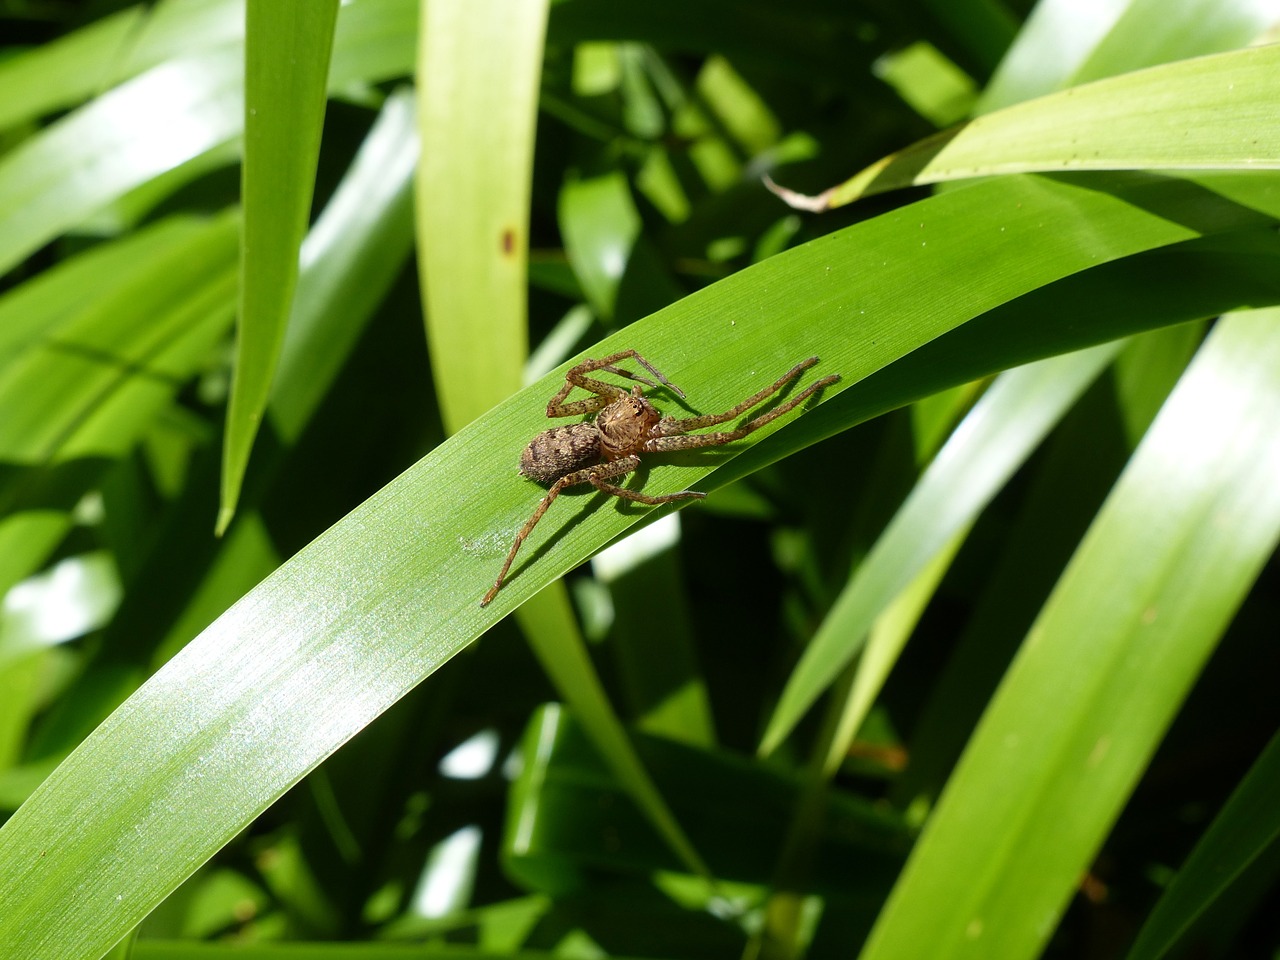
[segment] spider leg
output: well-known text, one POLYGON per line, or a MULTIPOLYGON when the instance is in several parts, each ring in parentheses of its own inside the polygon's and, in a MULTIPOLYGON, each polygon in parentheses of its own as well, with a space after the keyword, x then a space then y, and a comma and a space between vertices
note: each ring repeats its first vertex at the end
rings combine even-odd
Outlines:
POLYGON ((553 484, 517 535, 494 584, 481 601, 481 606, 485 608, 494 598, 500 589, 520 547, 553 502, 563 490, 571 486, 589 483, 607 493, 648 504, 664 503, 673 500, 695 497, 700 498, 706 495, 690 491, 658 497, 651 497, 608 484, 606 480, 632 472, 640 466, 639 456, 632 455, 611 462, 594 465, 574 472, 562 477, 553 484))
POLYGON ((637 502, 648 505, 658 505, 670 502, 688 499, 705 499, 706 493, 687 490, 665 495, 651 496, 608 483, 596 477, 592 477, 588 480, 596 489, 620 498, 637 502))
POLYGON ((683 399, 685 395, 682 390, 667 380, 664 375, 632 348, 598 359, 588 359, 567 371, 565 384, 548 403, 547 416, 552 418, 586 414, 598 411, 611 402, 628 395, 628 391, 622 387, 585 376, 596 371, 604 371, 654 387, 658 385, 642 376, 615 365, 619 360, 633 359, 655 377, 659 383, 667 387, 683 399), (564 402, 575 385, 597 395, 578 401, 564 402))
POLYGON ((565 399, 575 384, 567 382, 548 403, 546 413, 547 418, 560 418, 597 412, 615 400, 627 395, 627 390, 595 381, 587 381, 602 387, 611 387, 616 393, 597 392, 598 395, 566 403, 565 399))
MULTIPOLYGON (((726 444, 742 438, 796 408, 815 393, 839 381, 839 375, 830 375, 811 384, 788 401, 734 430, 707 434, 669 434, 648 440, 642 447, 642 452, 671 452, 726 444)), ((664 420, 658 425, 659 429, 674 427, 688 429, 689 424, 705 425, 708 419, 714 424, 735 416, 759 401, 756 397, 728 413, 709 418, 692 418, 685 420, 664 420)), ((766 396, 779 386, 775 386, 757 397, 766 396)), ((780 384, 787 382, 785 376, 780 384)))
POLYGON ((680 419, 668 417, 661 421, 658 428, 662 436, 681 434, 726 422, 735 418, 750 409, 758 405, 770 396, 782 389, 806 370, 818 362, 818 357, 811 357, 795 366, 774 383, 721 414, 709 415, 680 419))
POLYGON ((659 386, 659 384, 635 372, 622 367, 610 365, 600 368, 600 369, 631 380, 640 382, 655 388, 659 386))
POLYGON ((645 378, 615 365, 619 360, 632 359, 655 377, 658 382, 671 390, 682 399, 686 398, 684 392, 677 386, 673 384, 655 367, 634 349, 628 349, 598 360, 589 360, 570 370, 567 377, 572 380, 575 373, 585 373, 597 370, 605 370, 632 380, 637 380, 652 386, 657 386, 645 378))

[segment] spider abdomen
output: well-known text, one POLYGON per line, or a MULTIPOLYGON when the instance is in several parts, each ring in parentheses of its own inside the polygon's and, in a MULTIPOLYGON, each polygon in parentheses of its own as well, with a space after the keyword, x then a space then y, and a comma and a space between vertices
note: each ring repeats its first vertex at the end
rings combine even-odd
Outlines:
POLYGON ((568 474, 598 462, 601 458, 601 436, 593 422, 583 422, 549 429, 535 436, 521 454, 519 467, 520 473, 541 484, 549 484, 568 474))

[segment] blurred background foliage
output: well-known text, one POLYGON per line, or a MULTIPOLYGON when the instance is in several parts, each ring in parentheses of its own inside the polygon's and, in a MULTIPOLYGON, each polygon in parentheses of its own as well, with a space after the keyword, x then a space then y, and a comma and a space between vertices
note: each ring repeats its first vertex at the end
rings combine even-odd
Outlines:
POLYGON ((323 956, 934 957, 1280 956, 1277 720, 1280 493, 1280 195, 1274 2, 959 2, 448 0, 62 2, 0 3, 0 809, 0 929, 6 956, 323 956), (636 345, 707 413, 729 406, 810 353, 841 389, 739 456, 688 457, 643 479, 650 493, 696 486, 712 495, 679 515, 570 495, 547 515, 490 615, 476 605, 538 494, 511 474, 570 358, 636 345), (794 193, 795 210, 764 186, 766 175, 794 193), (930 137, 981 113, 991 124, 930 137))

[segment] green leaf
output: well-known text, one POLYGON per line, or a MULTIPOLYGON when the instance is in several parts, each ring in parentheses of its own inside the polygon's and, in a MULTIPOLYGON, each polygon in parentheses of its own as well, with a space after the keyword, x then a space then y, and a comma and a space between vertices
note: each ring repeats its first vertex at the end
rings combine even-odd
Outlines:
MULTIPOLYGON (((169 349, 189 335, 196 323, 226 304, 229 277, 227 258, 238 221, 226 215, 180 245, 176 244, 156 257, 127 284, 110 291, 113 296, 96 301, 59 329, 56 338, 40 342, 5 367, 0 382, 0 408, 6 412, 0 427, 0 456, 8 463, 43 466, 60 459, 91 455, 108 447, 112 430, 94 432, 91 427, 102 424, 121 390, 175 372, 159 363, 169 349), (196 263, 208 279, 194 290, 180 269, 183 263, 196 263)), ((167 397, 174 387, 165 383, 162 393, 167 397)))
POLYGON ((303 243, 300 254, 300 275, 268 407, 269 425, 286 445, 294 444, 327 393, 411 251, 413 242, 412 178, 420 148, 414 121, 412 92, 406 86, 390 94, 346 174, 303 243))
MULTIPOLYGON (((412 244, 412 175, 418 151, 411 96, 404 89, 389 97, 351 166, 304 243, 298 289, 268 412, 271 431, 280 442, 266 447, 255 466, 260 481, 273 477, 297 441, 408 255, 412 244)), ((208 505, 214 483, 198 482, 169 509, 165 534, 152 548, 135 582, 147 588, 132 591, 94 655, 57 703, 30 752, 40 757, 64 754, 137 687, 150 672, 152 662, 191 638, 280 562, 259 510, 264 483, 247 492, 244 511, 221 541, 210 537, 208 505)), ((0 521, 0 577, 36 570, 73 523, 72 505, 107 466, 106 454, 121 456, 137 438, 128 436, 119 449, 108 450, 59 511, 33 509, 0 521)), ((192 228, 184 221, 154 233, 172 249, 172 261, 149 252, 143 261, 149 272, 124 299, 153 324, 158 313, 151 298, 185 275, 174 263, 193 268, 202 263, 178 228, 192 228)), ((236 224, 229 222, 224 227, 224 256, 229 274, 234 269, 236 224)), ((140 246, 152 233, 108 245, 104 249, 140 246)), ((230 290, 220 331, 227 329, 234 309, 230 290)), ((204 481, 201 471, 214 457, 200 456, 193 470, 204 481)), ((68 282, 84 274, 66 269, 68 282)), ((129 275, 121 268, 116 281, 129 275)))
MULTIPOLYGON (((478 602, 538 494, 511 471, 511 458, 545 420, 545 400, 564 379, 562 369, 517 394, 454 436, 285 563, 174 657, 90 736, 0 829, 0 942, 18 945, 13 960, 76 958, 110 947, 186 877, 309 770, 515 606, 651 512, 599 498, 566 496, 528 544, 511 580, 487 609, 478 602)), ((637 348, 687 391, 691 408, 708 412, 727 408, 804 356, 819 355, 821 372, 841 373, 849 385, 992 307, 1091 266, 1198 234, 1275 223, 1270 179, 1264 175, 1222 175, 1195 182, 1151 178, 1005 179, 950 192, 843 230, 755 265, 634 325, 595 349, 637 348)), ((846 405, 835 388, 811 412, 786 419, 738 446, 653 467, 644 487, 652 494, 717 483, 858 422, 874 407, 874 396, 846 405)), ((979 340, 974 348, 999 357, 1004 344, 979 340)))
POLYGON ((253 442, 266 407, 297 280, 299 248, 307 228, 324 117, 328 70, 339 0, 248 0, 246 15, 245 88, 245 147, 242 174, 243 230, 237 348, 224 444, 221 499, 216 530, 223 533, 233 516, 253 442))
POLYGON ((418 173, 418 249, 432 369, 447 430, 460 429, 518 388, 527 351, 526 283, 534 124, 547 2, 426 0, 421 37, 419 127, 424 145, 418 173))
POLYGON ((396 78, 410 77, 414 73, 419 35, 419 0, 352 0, 341 7, 334 42, 334 55, 330 78, 331 90, 341 91, 348 87, 381 82, 396 78))
POLYGON ((228 215, 208 222, 181 220, 163 224, 127 240, 98 249, 10 293, 0 304, 0 320, 12 309, 24 315, 12 328, 23 338, 0 369, 0 460, 9 468, 0 480, 0 556, 0 591, 38 569, 71 524, 71 508, 100 478, 106 463, 129 449, 183 380, 191 376, 204 361, 210 345, 223 335, 231 320, 235 283, 236 217, 228 215), (97 297, 85 303, 84 282, 94 282, 97 297))
MULTIPOLYGON (((1114 370, 1117 404, 1125 425, 1125 433, 1131 447, 1136 447, 1196 350, 1205 333, 1203 324, 1185 324, 1133 338, 1117 358, 1114 370)), ((1253 306, 1264 305, 1254 300, 1253 306)))
POLYGON ((1080 84, 1125 71, 1254 44, 1275 26, 1276 7, 1265 0, 1181 0, 1176 11, 1160 0, 1133 0, 1073 75, 1072 83, 1080 84))
POLYGON ((958 129, 946 131, 884 158, 821 196, 822 207, 837 207, 864 196, 909 186, 996 174, 1111 169, 1259 169, 1280 167, 1280 131, 1262 120, 1280 96, 1280 46, 1259 47, 1160 66, 1052 94, 976 118, 958 129))
POLYGON ((567 256, 585 296, 596 315, 607 320, 613 320, 620 285, 642 226, 626 177, 618 170, 596 176, 574 178, 560 190, 558 216, 567 256))
MULTIPOLYGON (((228 9, 239 17, 240 4, 226 0, 195 0, 182 4, 162 4, 138 35, 139 64, 149 68, 59 119, 0 157, 0 208, 6 212, 6 229, 0 235, 0 272, 5 272, 44 243, 77 226, 125 193, 155 182, 159 176, 230 142, 244 130, 243 53, 236 30, 227 28, 228 9)), ((411 0, 357 0, 344 6, 333 44, 332 82, 336 88, 358 82, 372 82, 410 73, 416 9, 411 0)), ((41 77, 62 71, 61 54, 42 47, 0 66, 0 89, 26 92, 22 71, 41 77)), ((86 68, 93 82, 79 86, 67 105, 98 88, 122 53, 112 31, 92 34, 92 62, 103 64, 102 75, 86 68)))
POLYGON ((6 229, 0 233, 0 272, 7 271, 42 244, 64 232, 122 194, 235 136, 242 122, 239 51, 213 53, 165 63, 93 100, 89 105, 66 116, 0 158, 0 209, 6 213, 6 229))
POLYGON ((982 114, 1077 84, 1163 63, 1229 50, 1249 44, 1274 22, 1275 11, 1253 0, 1189 0, 1173 12, 1160 0, 1111 0, 1092 6, 1087 17, 1080 17, 1078 7, 1069 0, 1048 0, 1038 3, 983 94, 978 110, 982 114))
POLYGON ((636 41, 684 53, 720 53, 736 63, 749 64, 773 73, 813 82, 815 78, 840 87, 857 84, 858 71, 850 67, 854 58, 866 58, 865 39, 838 17, 806 15, 804 8, 772 3, 767 0, 718 0, 693 4, 676 0, 651 0, 642 7, 591 0, 559 0, 552 7, 548 34, 558 45, 597 40, 636 41))
MULTIPOLYGON (((245 32, 245 0, 160 0, 144 7, 140 4, 0 62, 0 129, 77 105, 103 91, 162 64, 218 52, 241 56, 245 32)), ((341 5, 335 37, 331 84, 337 90, 356 83, 375 83, 412 73, 418 13, 416 0, 351 0, 341 5)))
MULTIPOLYGON (((521 751, 523 762, 507 814, 503 856, 509 870, 529 888, 544 891, 579 887, 592 881, 591 867, 639 873, 682 868, 656 840, 651 823, 625 794, 617 778, 601 762, 583 722, 554 704, 536 713, 529 724, 521 751)), ((636 744, 661 787, 710 859, 718 879, 767 884, 774 867, 773 857, 784 838, 787 812, 793 809, 804 786, 798 775, 751 763, 738 754, 680 744, 664 738, 639 735, 636 744)), ((880 884, 900 869, 909 834, 899 818, 860 797, 834 794, 828 807, 817 815, 816 832, 841 852, 820 862, 813 881, 821 891, 873 897, 880 884), (844 870, 844 864, 855 857, 861 865, 858 871, 844 870)))
POLYGON ((104 18, 56 40, 0 62, 0 128, 7 128, 55 109, 73 104, 91 95, 102 82, 103 73, 109 66, 109 51, 118 51, 145 19, 144 10, 134 7, 104 18))
POLYGON ((707 748, 716 743, 713 710, 700 664, 693 606, 685 590, 687 574, 682 564, 682 526, 678 515, 669 515, 604 550, 591 561, 595 578, 606 591, 612 616, 607 635, 627 712, 638 730, 707 748), (655 596, 664 598, 661 604, 652 603, 655 596))
POLYGON ((1280 537, 1280 490, 1273 481, 1280 466, 1280 340, 1275 309, 1221 320, 1165 405, 1064 574, 982 720, 861 955, 866 959, 903 956, 1037 957, 1091 859, 1215 644, 1280 537))
POLYGON ((1007 5, 997 0, 925 0, 924 5, 932 16, 936 17, 949 33, 972 57, 976 58, 984 76, 993 70, 1019 32, 1019 22, 1007 5))
POLYGON ((1245 46, 1259 37, 1274 21, 1274 7, 1251 0, 1182 0, 1175 9, 1161 0, 1109 0, 1091 5, 1086 11, 1070 0, 1045 0, 1037 4, 985 91, 978 112, 985 113, 1065 87, 1145 67, 1245 46))
POLYGON ((709 877, 708 868, 685 834, 637 755, 624 726, 609 701, 602 682, 594 669, 562 584, 552 584, 517 611, 518 620, 539 662, 566 701, 589 731, 596 748, 633 799, 687 870, 709 877))
POLYGON ((84 289, 92 289, 100 296, 109 295, 115 287, 134 281, 138 275, 154 269, 153 258, 172 246, 186 244, 196 235, 208 229, 208 225, 197 218, 183 216, 160 221, 121 239, 92 247, 0 295, 0 369, 44 339, 56 335, 63 325, 85 307, 84 289))
POLYGON ((1280 837, 1280 806, 1274 801, 1280 789, 1280 734, 1270 742, 1209 827, 1147 919, 1128 955, 1128 960, 1151 960, 1168 955, 1187 935, 1202 916, 1232 895, 1244 875, 1269 851, 1273 851, 1280 837))

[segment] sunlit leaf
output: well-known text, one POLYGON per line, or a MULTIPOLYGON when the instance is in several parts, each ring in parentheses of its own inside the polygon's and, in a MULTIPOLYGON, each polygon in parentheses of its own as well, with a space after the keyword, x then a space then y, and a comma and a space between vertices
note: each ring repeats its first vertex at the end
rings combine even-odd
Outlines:
POLYGON ((1038 3, 982 96, 979 112, 985 113, 1071 85, 1166 62, 1233 49, 1250 43, 1275 21, 1278 12, 1274 0, 1185 0, 1174 10, 1160 0, 1103 0, 1084 7, 1069 0, 1044 0, 1038 3))
POLYGON ((1152 68, 1056 93, 976 118, 958 129, 948 130, 891 155, 807 203, 820 208, 841 206, 859 197, 905 186, 996 174, 1111 169, 1259 169, 1280 167, 1280 134, 1261 120, 1280 94, 1280 47, 1270 45, 1152 68))

